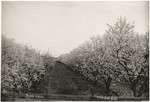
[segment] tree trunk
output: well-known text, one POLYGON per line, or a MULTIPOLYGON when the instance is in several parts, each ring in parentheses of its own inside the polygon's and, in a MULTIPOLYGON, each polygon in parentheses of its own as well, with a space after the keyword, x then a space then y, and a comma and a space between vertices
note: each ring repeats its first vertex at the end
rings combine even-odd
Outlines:
POLYGON ((105 88, 107 94, 111 93, 110 92, 110 85, 112 80, 113 79, 109 76, 106 81, 105 86, 106 90, 105 88))
POLYGON ((136 89, 131 90, 133 91, 133 96, 136 97, 137 97, 136 90, 136 89))

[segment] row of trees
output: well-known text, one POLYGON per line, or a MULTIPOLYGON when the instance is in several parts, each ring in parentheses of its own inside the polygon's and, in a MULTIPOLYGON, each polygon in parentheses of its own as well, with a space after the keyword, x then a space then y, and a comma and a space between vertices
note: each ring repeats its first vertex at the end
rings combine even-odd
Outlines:
POLYGON ((1 65, 2 65, 1 72, 1 83, 2 93, 8 92, 21 93, 39 92, 43 92, 45 87, 40 87, 47 83, 46 79, 48 76, 47 72, 53 65, 54 59, 51 55, 47 53, 42 55, 34 49, 28 46, 24 46, 20 44, 14 43, 16 42, 12 39, 9 39, 2 35, 2 50, 1 65))
POLYGON ((148 38, 149 33, 143 34, 139 34, 134 31, 134 23, 129 22, 124 18, 119 18, 121 19, 117 19, 117 21, 113 26, 108 24, 108 29, 103 36, 97 36, 93 37, 87 42, 81 45, 77 48, 73 50, 68 54, 67 54, 60 56, 61 61, 62 61, 72 67, 71 67, 74 71, 79 73, 85 76, 88 80, 92 80, 96 86, 99 81, 101 81, 105 87, 106 94, 107 93, 111 92, 110 91, 111 82, 114 81, 123 85, 130 89, 133 93, 133 96, 137 96, 135 97, 141 96, 146 93, 148 93, 149 87, 149 36, 148 38))

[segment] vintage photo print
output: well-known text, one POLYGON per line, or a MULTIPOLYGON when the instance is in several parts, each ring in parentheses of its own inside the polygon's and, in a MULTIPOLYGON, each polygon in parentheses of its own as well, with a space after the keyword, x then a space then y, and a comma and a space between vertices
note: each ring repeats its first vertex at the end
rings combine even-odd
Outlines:
POLYGON ((1 4, 1 76, 1 101, 148 101, 149 99, 149 1, 2 1, 1 4))

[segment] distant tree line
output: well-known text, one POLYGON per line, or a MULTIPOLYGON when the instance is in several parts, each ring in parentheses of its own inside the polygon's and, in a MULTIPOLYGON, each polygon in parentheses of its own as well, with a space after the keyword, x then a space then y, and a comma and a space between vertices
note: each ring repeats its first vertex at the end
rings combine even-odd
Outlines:
POLYGON ((108 24, 108 28, 105 33, 101 36, 95 36, 91 38, 91 39, 70 52, 70 53, 60 56, 59 59, 63 62, 70 66, 74 71, 83 75, 89 80, 93 81, 96 86, 99 80, 105 87, 105 89, 106 93, 110 93, 110 88, 112 81, 116 81, 115 82, 125 86, 132 91, 134 97, 139 97, 147 94, 148 97, 149 91, 149 33, 141 34, 136 33, 134 29, 134 22, 132 23, 128 21, 124 18, 120 17, 113 26, 108 24))
POLYGON ((38 52, 33 48, 25 45, 18 44, 12 39, 6 38, 6 36, 4 35, 2 35, 2 45, 1 64, 1 89, 2 93, 12 92, 15 93, 30 93, 34 92, 35 93, 43 93, 47 91, 47 86, 48 82, 47 77, 48 77, 48 73, 52 67, 54 62, 54 58, 48 53, 40 54, 40 52, 38 52))

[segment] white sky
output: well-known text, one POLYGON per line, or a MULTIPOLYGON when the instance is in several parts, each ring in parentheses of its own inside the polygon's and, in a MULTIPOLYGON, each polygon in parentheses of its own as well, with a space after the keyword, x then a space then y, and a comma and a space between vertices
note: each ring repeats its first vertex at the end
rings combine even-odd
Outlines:
POLYGON ((94 2, 80 2, 82 1, 76 2, 72 1, 68 2, 64 1, 59 1, 55 2, 53 1, 39 2, 41 1, 35 2, 30 2, 26 1, 22 2, 8 1, 4 1, 2 4, 2 34, 6 34, 7 36, 15 39, 17 43, 22 43, 26 44, 27 43, 32 46, 42 51, 50 50, 51 54, 56 57, 62 54, 68 53, 70 51, 74 48, 78 47, 78 45, 83 43, 88 40, 90 36, 97 35, 102 35, 107 29, 106 23, 110 24, 114 24, 117 18, 121 16, 126 18, 131 21, 135 21, 135 30, 140 33, 145 33, 148 29, 148 23, 149 25, 148 16, 148 2, 142 2, 138 1, 138 2, 133 1, 123 2, 124 1, 116 2, 109 2, 111 1, 104 2, 100 1, 94 2))

